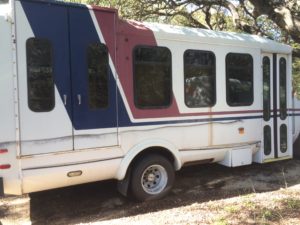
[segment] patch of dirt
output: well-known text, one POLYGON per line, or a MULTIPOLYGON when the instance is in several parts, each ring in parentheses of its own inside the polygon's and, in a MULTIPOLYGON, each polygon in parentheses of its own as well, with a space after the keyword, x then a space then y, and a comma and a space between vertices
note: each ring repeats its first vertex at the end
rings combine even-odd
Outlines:
POLYGON ((236 168, 229 168, 216 164, 196 166, 184 168, 176 174, 175 186, 167 197, 158 201, 139 203, 134 202, 120 195, 116 189, 116 182, 112 181, 100 182, 35 193, 18 197, 8 197, 0 199, 0 220, 3 225, 10 224, 112 224, 217 224, 221 225, 232 224, 300 224, 300 160, 288 160, 264 165, 257 164, 236 168))

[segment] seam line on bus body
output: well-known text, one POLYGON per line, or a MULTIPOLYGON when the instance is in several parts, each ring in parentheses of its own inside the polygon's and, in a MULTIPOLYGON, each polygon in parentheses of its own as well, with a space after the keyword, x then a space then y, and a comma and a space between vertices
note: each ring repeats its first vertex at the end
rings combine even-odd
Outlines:
POLYGON ((77 165, 92 163, 107 161, 118 159, 121 159, 125 157, 115 157, 113 158, 104 159, 100 160, 86 161, 75 163, 61 164, 48 166, 34 167, 22 169, 22 171, 30 170, 45 169, 50 168, 63 167, 77 165))

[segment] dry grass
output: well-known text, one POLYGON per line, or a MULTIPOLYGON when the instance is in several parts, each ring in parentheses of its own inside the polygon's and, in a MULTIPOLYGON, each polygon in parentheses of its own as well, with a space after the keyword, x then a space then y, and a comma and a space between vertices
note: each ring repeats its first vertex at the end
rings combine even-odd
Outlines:
POLYGON ((122 225, 131 224, 202 224, 225 225, 230 225, 241 224, 245 225, 250 224, 277 224, 296 225, 300 224, 300 185, 271 192, 250 194, 236 197, 200 203, 194 203, 190 205, 164 210, 158 212, 150 213, 105 221, 99 222, 90 222, 85 224, 124 224, 122 225))

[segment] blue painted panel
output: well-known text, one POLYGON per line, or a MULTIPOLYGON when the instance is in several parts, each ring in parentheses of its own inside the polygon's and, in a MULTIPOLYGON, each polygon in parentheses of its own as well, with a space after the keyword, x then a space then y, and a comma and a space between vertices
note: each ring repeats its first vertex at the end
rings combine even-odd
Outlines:
MULTIPOLYGON (((99 39, 98 35, 88 9, 78 8, 69 8, 70 34, 71 64, 72 66, 71 71, 73 94, 73 122, 74 128, 78 130, 87 129, 117 127, 116 96, 116 83, 111 71, 109 73, 109 89, 108 87, 109 104, 107 108, 101 109, 90 109, 89 106, 88 85, 87 54, 88 45, 104 41, 99 39), (81 94, 81 105, 78 104, 77 94, 81 94)), ((114 32, 113 27, 111 32, 114 32)))
MULTIPOLYGON (((57 88, 62 99, 63 99, 63 95, 71 96, 70 71, 69 55, 68 24, 68 16, 67 9, 63 6, 52 4, 48 4, 35 2, 25 1, 21 1, 22 6, 25 12, 27 18, 31 26, 31 28, 36 38, 44 38, 49 40, 52 44, 52 48, 54 80, 57 88)), ((71 104, 67 104, 66 109, 68 113, 70 120, 72 120, 72 113, 71 104)))
POLYGON ((78 130, 102 128, 117 127, 116 86, 115 80, 110 69, 109 78, 109 107, 105 109, 94 110, 90 110, 88 104, 87 47, 92 43, 96 43, 100 42, 98 35, 87 7, 73 7, 68 4, 49 3, 33 1, 21 1, 22 6, 28 19, 34 34, 38 38, 45 38, 51 41, 53 45, 53 56, 55 83, 62 99, 64 94, 68 96, 68 104, 65 106, 74 128, 78 130), (81 94, 82 104, 78 106, 77 94, 81 94))

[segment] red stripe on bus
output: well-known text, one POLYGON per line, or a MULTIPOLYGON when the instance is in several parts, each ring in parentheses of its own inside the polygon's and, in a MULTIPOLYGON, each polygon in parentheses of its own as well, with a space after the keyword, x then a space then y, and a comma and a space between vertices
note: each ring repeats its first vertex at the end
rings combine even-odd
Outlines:
POLYGON ((132 57, 132 51, 134 47, 138 45, 157 46, 157 44, 153 31, 148 28, 144 25, 140 23, 133 21, 127 21, 119 19, 116 14, 115 32, 116 34, 116 45, 114 50, 114 45, 113 41, 115 40, 111 31, 111 27, 114 24, 110 24, 106 18, 110 15, 105 15, 113 13, 103 13, 95 11, 96 18, 101 31, 109 50, 119 77, 120 82, 123 89, 129 106, 134 118, 153 118, 172 117, 176 117, 180 116, 180 115, 176 100, 173 93, 173 99, 172 103, 169 107, 160 109, 139 109, 135 107, 134 100, 133 73, 132 64, 133 64, 132 57), (118 54, 119 51, 123 54, 118 54))

